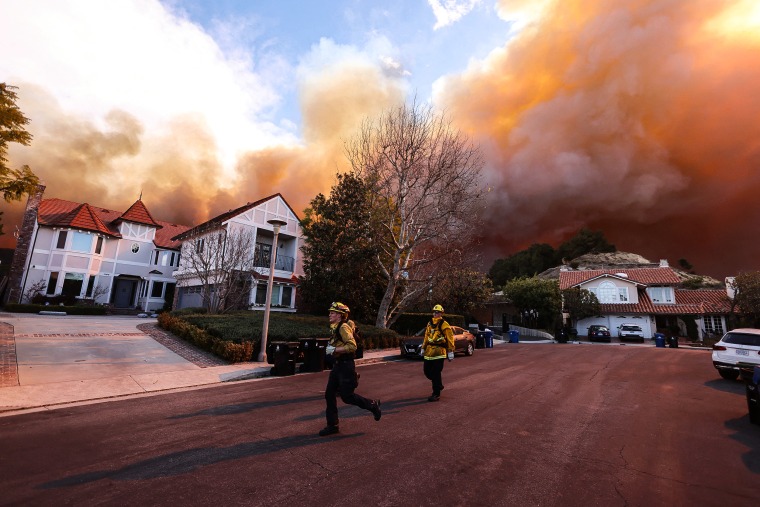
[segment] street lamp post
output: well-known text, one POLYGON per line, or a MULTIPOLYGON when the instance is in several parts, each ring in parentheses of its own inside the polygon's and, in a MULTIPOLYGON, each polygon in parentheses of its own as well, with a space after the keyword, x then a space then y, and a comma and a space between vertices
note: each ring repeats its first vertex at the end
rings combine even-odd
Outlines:
POLYGON ((277 253, 278 237, 281 226, 285 226, 287 222, 277 219, 272 219, 267 221, 273 228, 274 235, 273 239, 272 252, 270 256, 270 265, 264 316, 262 330, 261 347, 258 359, 259 362, 267 362, 267 357, 266 350, 267 346, 268 328, 270 312, 275 263, 277 253))

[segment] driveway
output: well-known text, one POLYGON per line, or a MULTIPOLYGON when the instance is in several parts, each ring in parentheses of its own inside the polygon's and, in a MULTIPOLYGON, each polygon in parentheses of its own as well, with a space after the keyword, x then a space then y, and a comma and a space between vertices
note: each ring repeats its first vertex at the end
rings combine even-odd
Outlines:
POLYGON ((0 321, 13 325, 17 371, 17 385, 25 386, 162 372, 198 369, 196 365, 160 344, 148 335, 139 330, 136 326, 156 320, 125 316, 47 316, 32 314, 12 314, 2 313, 0 321))

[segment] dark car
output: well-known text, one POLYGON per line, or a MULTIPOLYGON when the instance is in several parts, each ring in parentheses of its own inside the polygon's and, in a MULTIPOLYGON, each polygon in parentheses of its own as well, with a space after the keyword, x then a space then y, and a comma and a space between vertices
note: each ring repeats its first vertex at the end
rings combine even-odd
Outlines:
MULTIPOLYGON (((455 353, 462 353, 467 356, 473 355, 475 347, 475 335, 460 327, 456 326, 451 326, 454 335, 455 347, 455 353)), ((424 329, 414 336, 403 338, 400 345, 401 357, 420 358, 419 350, 424 338, 424 329)))
POLYGON ((590 341, 595 342, 611 342, 611 334, 607 326, 601 325, 593 325, 588 328, 588 337, 590 341))

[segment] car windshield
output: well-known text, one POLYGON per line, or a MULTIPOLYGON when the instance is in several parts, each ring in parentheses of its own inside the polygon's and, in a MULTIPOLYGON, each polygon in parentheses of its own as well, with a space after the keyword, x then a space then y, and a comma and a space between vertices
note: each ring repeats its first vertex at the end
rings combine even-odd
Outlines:
POLYGON ((608 328, 605 326, 595 326, 596 329, 600 331, 608 331, 608 328))
POLYGON ((729 332, 722 340, 725 343, 740 345, 752 346, 756 346, 760 347, 760 335, 744 333, 729 332))
POLYGON ((622 330, 629 331, 641 331, 641 329, 639 326, 635 326, 630 325, 626 326, 622 326, 622 330))

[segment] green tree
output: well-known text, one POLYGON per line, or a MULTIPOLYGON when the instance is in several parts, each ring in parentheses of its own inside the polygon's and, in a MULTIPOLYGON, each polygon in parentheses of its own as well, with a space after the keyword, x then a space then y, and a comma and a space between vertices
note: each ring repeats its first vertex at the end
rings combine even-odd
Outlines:
POLYGON ((374 270, 384 277, 385 289, 377 309, 375 325, 381 328, 390 326, 399 314, 415 302, 427 290, 432 266, 443 266, 439 259, 457 252, 449 248, 427 248, 433 245, 440 246, 471 236, 477 229, 475 225, 482 207, 480 173, 483 164, 480 152, 464 134, 454 128, 445 116, 434 113, 431 107, 416 104, 404 105, 388 111, 376 118, 365 120, 356 135, 345 144, 345 152, 354 172, 368 185, 374 219, 369 221, 372 237, 379 249, 374 270), (437 256, 422 255, 422 251, 435 252, 437 256))
POLYGON ((756 327, 760 322, 760 271, 742 273, 735 277, 733 285, 735 291, 734 304, 739 313, 749 326, 756 327))
POLYGON ((458 267, 444 273, 440 273, 432 285, 432 291, 430 299, 430 304, 440 304, 450 313, 458 312, 463 313, 471 312, 475 308, 490 300, 493 293, 493 286, 489 278, 483 273, 468 267, 458 267))
POLYGON ((310 203, 301 222, 302 231, 307 241, 302 248, 304 255, 304 274, 298 282, 304 310, 316 313, 325 313, 332 301, 342 301, 351 308, 353 317, 359 320, 373 319, 384 289, 384 280, 376 267, 379 248, 373 237, 370 223, 373 219, 368 189, 362 180, 352 173, 337 175, 337 184, 332 187, 329 199, 320 192, 310 203))
POLYGON ((532 277, 546 270, 585 254, 592 253, 615 252, 615 246, 608 242, 601 231, 593 231, 583 228, 575 236, 561 244, 556 250, 547 244, 533 244, 525 250, 520 251, 505 258, 496 260, 489 271, 489 275, 495 286, 500 286, 512 279, 522 277, 532 277))
POLYGON ((592 231, 586 228, 582 228, 574 237, 563 243, 558 247, 556 252, 558 263, 563 260, 569 261, 585 254, 592 253, 616 252, 615 246, 607 241, 602 231, 592 231))
MULTIPOLYGON (((13 169, 7 166, 7 156, 8 144, 14 142, 27 146, 31 143, 32 135, 24 128, 30 121, 16 105, 17 95, 14 90, 18 88, 4 83, 0 83, 0 190, 4 200, 8 202, 20 200, 24 194, 31 193, 39 183, 38 178, 26 164, 19 169, 13 169)), ((2 226, 0 222, 0 235, 3 235, 2 226)))
POLYGON ((570 288, 562 291, 563 310, 569 314, 570 321, 573 325, 582 319, 599 315, 601 313, 600 304, 595 294, 585 289, 570 288))
POLYGON ((692 273, 693 273, 693 265, 692 265, 684 258, 680 258, 678 261, 679 267, 685 271, 692 273))
POLYGON ((534 327, 553 328, 560 315, 561 305, 561 296, 557 280, 542 279, 537 277, 523 277, 509 281, 504 287, 504 295, 517 309, 521 318, 521 323, 527 327, 534 327))
POLYGON ((500 286, 505 284, 509 280, 521 277, 532 277, 548 269, 557 265, 555 250, 549 244, 539 244, 535 243, 528 248, 506 258, 495 261, 489 272, 489 276, 495 286, 500 286))

